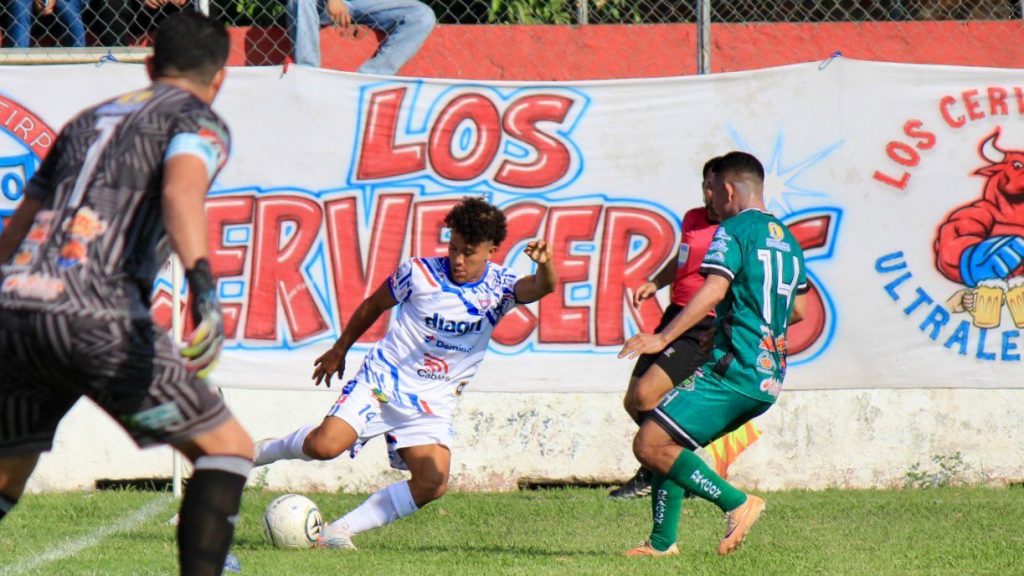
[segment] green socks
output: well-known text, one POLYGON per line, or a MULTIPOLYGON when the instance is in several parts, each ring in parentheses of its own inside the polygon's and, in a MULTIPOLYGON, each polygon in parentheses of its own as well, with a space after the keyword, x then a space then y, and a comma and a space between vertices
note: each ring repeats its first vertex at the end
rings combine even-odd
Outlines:
POLYGON ((680 485, 668 478, 656 473, 652 473, 651 485, 653 490, 651 495, 653 524, 650 540, 651 546, 660 551, 665 551, 677 541, 678 535, 678 527, 685 491, 680 485))
POLYGON ((659 551, 667 551, 678 539, 678 526, 684 498, 689 491, 719 506, 725 512, 733 510, 744 503, 747 498, 745 494, 732 486, 718 475, 696 454, 692 451, 684 449, 673 465, 667 477, 652 472, 652 513, 653 523, 650 538, 651 547, 659 551))
MULTIPOLYGON (((717 474, 696 454, 691 450, 683 449, 668 474, 670 480, 692 493, 715 504, 725 512, 733 510, 746 501, 746 494, 735 488, 717 474)), ((657 520, 655 524, 657 530, 657 520)))

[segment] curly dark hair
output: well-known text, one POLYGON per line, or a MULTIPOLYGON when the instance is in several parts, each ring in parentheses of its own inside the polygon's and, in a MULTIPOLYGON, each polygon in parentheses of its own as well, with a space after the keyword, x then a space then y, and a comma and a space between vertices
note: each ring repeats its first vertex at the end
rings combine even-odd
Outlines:
POLYGON ((475 245, 488 240, 497 246, 506 239, 507 231, 506 217, 502 211, 482 198, 466 196, 445 216, 445 223, 453 232, 457 232, 468 245, 475 245))

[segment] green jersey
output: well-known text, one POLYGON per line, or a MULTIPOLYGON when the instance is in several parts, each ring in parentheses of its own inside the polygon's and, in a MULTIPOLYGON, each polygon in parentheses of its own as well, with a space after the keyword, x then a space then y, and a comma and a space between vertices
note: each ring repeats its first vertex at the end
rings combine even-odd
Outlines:
POLYGON ((716 373, 726 385, 747 396, 772 403, 780 393, 786 369, 787 344, 786 335, 792 308, 797 294, 806 292, 807 286, 802 249, 786 226, 771 214, 754 209, 749 209, 721 222, 700 268, 703 275, 716 274, 730 281, 729 292, 717 307, 714 347, 710 360, 702 369, 716 373))

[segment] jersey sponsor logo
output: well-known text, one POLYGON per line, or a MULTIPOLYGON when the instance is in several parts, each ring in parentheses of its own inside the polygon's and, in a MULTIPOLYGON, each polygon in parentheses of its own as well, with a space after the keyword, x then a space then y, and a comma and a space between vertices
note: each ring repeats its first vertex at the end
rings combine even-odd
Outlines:
POLYGON ((96 114, 106 116, 124 116, 141 108, 153 97, 154 93, 150 90, 142 90, 131 92, 123 95, 110 102, 99 107, 96 114))
POLYGON ((102 220, 96 212, 86 206, 77 211, 73 216, 65 221, 63 229, 67 237, 61 247, 57 262, 59 266, 66 269, 88 262, 87 254, 89 245, 94 239, 103 234, 107 228, 107 223, 102 220))
POLYGON ((448 343, 432 335, 425 336, 425 343, 447 351, 452 351, 456 352, 469 353, 473 351, 472 347, 448 343))
POLYGON ((29 274, 23 273, 16 273, 3 278, 3 283, 0 287, 0 292, 11 294, 24 298, 48 301, 56 300, 65 290, 64 282, 58 278, 36 273, 29 274))
POLYGON ((173 402, 167 402, 154 407, 134 414, 126 417, 122 420, 128 428, 139 430, 148 430, 159 431, 168 429, 183 422, 184 418, 178 406, 173 402))
POLYGON ((460 336, 473 333, 480 333, 483 328, 483 318, 474 322, 449 320, 436 313, 432 315, 424 318, 424 323, 426 327, 443 333, 460 336))
POLYGON ((773 377, 769 377, 761 381, 759 388, 761 391, 766 393, 773 397, 777 397, 780 395, 782 388, 782 381, 779 380, 773 377))
POLYGON ((716 251, 724 253, 728 251, 728 244, 723 240, 714 240, 709 246, 709 251, 716 251))
POLYGON ((32 226, 26 236, 26 241, 35 244, 42 244, 49 236, 52 229, 52 224, 56 216, 56 212, 52 210, 41 210, 36 215, 32 226))
POLYGON ((916 119, 906 121, 901 135, 888 143, 884 152, 893 165, 880 167, 873 176, 882 189, 900 198, 913 197, 926 204, 935 193, 931 186, 915 186, 917 174, 927 169, 925 152, 942 149, 943 159, 957 154, 963 159, 954 170, 967 175, 963 180, 944 178, 945 184, 965 191, 955 195, 968 198, 950 203, 932 223, 933 229, 919 237, 933 249, 926 256, 898 245, 875 258, 880 287, 894 304, 891 313, 906 320, 905 331, 922 335, 929 344, 940 345, 966 361, 1022 362, 1020 328, 1024 328, 1024 222, 1020 217, 1019 200, 1024 192, 1024 131, 1015 128, 1004 133, 1001 126, 974 125, 977 120, 991 116, 978 111, 986 93, 992 120, 1013 88, 986 86, 962 92, 962 96, 936 95, 938 115, 931 123, 916 119))
POLYGON ((52 230, 52 225, 57 213, 52 210, 41 210, 35 216, 32 226, 19 247, 19 250, 14 257, 12 262, 15 267, 29 267, 34 261, 39 252, 39 248, 49 237, 52 230))
POLYGON ((716 252, 718 251, 713 252, 709 251, 705 256, 705 261, 716 262, 725 262, 726 258, 722 252, 716 252))
MULTIPOLYGON (((757 370, 763 372, 761 365, 761 356, 767 356, 769 360, 773 359, 769 353, 772 353, 779 358, 779 373, 781 378, 784 378, 788 366, 789 342, 786 334, 780 335, 776 337, 768 326, 761 325, 761 330, 762 335, 759 345, 759 349, 763 351, 759 356, 757 370)), ((774 376, 774 361, 773 363, 772 373, 774 376)))
POLYGON ((13 259, 13 265, 17 267, 25 267, 30 266, 33 261, 38 250, 36 246, 31 245, 27 246, 23 246, 13 259))
POLYGON ((790 244, 784 240, 785 234, 781 226, 780 226, 774 222, 769 222, 767 227, 768 229, 769 236, 766 240, 766 245, 767 247, 776 249, 787 253, 791 251, 790 244))
POLYGON ((440 381, 449 381, 450 377, 448 376, 449 366, 447 362, 442 358, 432 355, 426 352, 422 360, 424 367, 416 370, 417 375, 426 379, 440 381))
POLYGON ((762 336, 758 347, 762 350, 783 353, 787 352, 787 339, 785 335, 782 335, 775 337, 767 326, 761 326, 762 336))
POLYGON ((714 234, 713 239, 716 240, 728 241, 732 240, 732 238, 723 227, 720 226, 714 234))

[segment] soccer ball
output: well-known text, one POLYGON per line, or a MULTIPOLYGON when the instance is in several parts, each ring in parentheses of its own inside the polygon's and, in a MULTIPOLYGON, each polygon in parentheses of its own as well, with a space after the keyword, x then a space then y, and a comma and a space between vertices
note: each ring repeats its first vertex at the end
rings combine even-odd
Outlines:
POLYGON ((288 549, 307 549, 313 546, 324 524, 318 508, 314 502, 303 496, 295 494, 287 494, 277 498, 269 504, 263 516, 264 532, 269 541, 277 548, 288 549))

